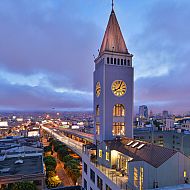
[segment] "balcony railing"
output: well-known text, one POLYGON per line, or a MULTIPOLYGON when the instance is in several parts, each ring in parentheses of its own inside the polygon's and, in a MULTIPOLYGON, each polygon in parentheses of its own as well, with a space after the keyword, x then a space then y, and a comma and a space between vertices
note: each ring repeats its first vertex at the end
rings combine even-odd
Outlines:
POLYGON ((83 153, 85 153, 88 157, 93 165, 99 170, 114 183, 122 190, 138 190, 137 186, 136 188, 132 183, 131 184, 128 178, 128 175, 123 173, 122 171, 118 171, 115 169, 109 168, 102 165, 97 162, 96 155, 92 154, 91 155, 91 150, 88 150, 84 145, 83 149, 83 153))

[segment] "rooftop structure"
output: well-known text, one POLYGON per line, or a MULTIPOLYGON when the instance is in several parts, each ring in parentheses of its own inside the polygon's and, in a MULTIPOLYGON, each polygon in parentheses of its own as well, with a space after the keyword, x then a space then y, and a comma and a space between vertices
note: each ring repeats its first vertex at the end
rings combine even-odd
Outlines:
POLYGON ((121 32, 120 27, 117 20, 114 10, 112 9, 111 13, 106 30, 104 36, 100 50, 100 55, 101 55, 105 52, 110 52, 119 53, 128 54, 128 52, 123 36, 121 32))

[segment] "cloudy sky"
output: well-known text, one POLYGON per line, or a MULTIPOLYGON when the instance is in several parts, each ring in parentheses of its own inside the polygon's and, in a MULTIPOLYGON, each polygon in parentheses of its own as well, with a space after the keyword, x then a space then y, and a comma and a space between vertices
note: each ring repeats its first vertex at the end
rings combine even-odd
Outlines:
MULTIPOLYGON (((0 109, 40 110, 41 109, 51 110, 53 108, 67 110, 92 110, 92 74, 94 69, 93 54, 97 56, 111 9, 111 0, 0 0, 0 109)), ((117 0, 115 3, 115 11, 121 27, 129 51, 134 55, 135 79, 135 107, 145 103, 154 112, 158 112, 164 109, 174 113, 178 113, 185 112, 190 110, 190 24, 190 0, 117 0)))

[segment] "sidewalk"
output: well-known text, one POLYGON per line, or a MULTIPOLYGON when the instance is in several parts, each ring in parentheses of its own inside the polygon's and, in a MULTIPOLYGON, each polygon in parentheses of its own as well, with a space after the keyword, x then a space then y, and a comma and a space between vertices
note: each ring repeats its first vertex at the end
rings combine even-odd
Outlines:
POLYGON ((56 171, 58 176, 59 176, 60 180, 62 181, 64 186, 72 186, 74 185, 72 179, 68 175, 64 168, 64 163, 60 161, 57 157, 57 153, 55 152, 54 151, 53 157, 56 159, 57 163, 56 171))

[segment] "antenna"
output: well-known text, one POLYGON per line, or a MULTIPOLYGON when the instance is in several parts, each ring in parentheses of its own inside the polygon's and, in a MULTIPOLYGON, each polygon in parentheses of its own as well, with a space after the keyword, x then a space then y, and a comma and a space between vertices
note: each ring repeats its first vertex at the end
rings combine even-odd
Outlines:
POLYGON ((114 9, 114 0, 112 0, 112 12, 114 9))

